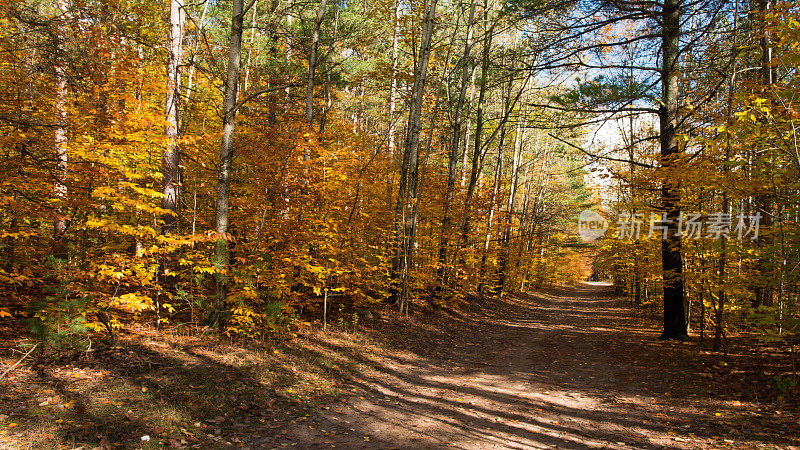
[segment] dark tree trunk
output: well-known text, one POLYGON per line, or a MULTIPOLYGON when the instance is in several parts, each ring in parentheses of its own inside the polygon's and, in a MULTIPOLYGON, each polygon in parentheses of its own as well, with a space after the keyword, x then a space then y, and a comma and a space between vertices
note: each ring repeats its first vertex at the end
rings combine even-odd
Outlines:
MULTIPOLYGON (((719 260, 719 277, 718 304, 716 310, 716 324, 713 345, 713 351, 718 351, 725 345, 724 318, 724 309, 727 295, 726 286, 726 269, 728 257, 727 240, 726 236, 721 235, 721 248, 719 260)), ((731 50, 731 60, 726 112, 728 127, 732 126, 734 85, 736 76, 738 49, 737 41, 738 23, 738 2, 737 0, 734 15, 731 50)), ((723 178, 722 191, 723 201, 722 205, 723 213, 730 214, 730 203, 727 186, 729 171, 729 162, 731 158, 731 136, 727 133, 725 152, 722 167, 723 178)))
MULTIPOLYGON (((677 222, 680 211, 680 187, 678 181, 665 178, 662 182, 662 206, 669 220, 667 237, 662 241, 662 268, 664 280, 664 321, 663 332, 660 339, 665 339, 688 340, 685 309, 681 246, 681 238, 678 234, 677 222)), ((680 23, 680 0, 664 0, 662 18, 663 23, 662 38, 662 105, 659 110, 660 127, 661 163, 663 167, 668 167, 677 163, 680 149, 677 139, 678 113, 678 78, 680 23)))
MULTIPOLYGON (((773 306, 773 291, 772 286, 775 275, 772 269, 773 263, 767 253, 773 244, 773 240, 770 231, 774 222, 773 218, 774 210, 772 198, 768 193, 760 192, 755 196, 755 212, 761 215, 757 244, 760 254, 756 264, 756 285, 754 289, 754 307, 765 306, 769 307, 773 306)), ((770 33, 766 26, 766 16, 772 8, 772 0, 758 0, 759 44, 761 48, 760 74, 762 86, 765 91, 775 82, 775 69, 772 63, 772 41, 770 33)), ((762 171, 769 171, 769 165, 761 151, 756 151, 756 165, 762 171)))

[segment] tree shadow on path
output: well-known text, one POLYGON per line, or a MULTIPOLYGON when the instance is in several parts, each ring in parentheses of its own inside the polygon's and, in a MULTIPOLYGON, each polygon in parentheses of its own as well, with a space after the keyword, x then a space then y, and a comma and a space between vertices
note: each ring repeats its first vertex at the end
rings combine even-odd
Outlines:
MULTIPOLYGON (((785 446, 798 443, 797 428, 787 433, 785 412, 779 429, 771 428, 773 406, 712 395, 697 374, 698 353, 693 343, 659 343, 654 325, 632 316, 632 312, 613 297, 611 287, 597 283, 507 298, 463 319, 462 326, 441 342, 431 339, 426 349, 361 359, 371 370, 353 382, 353 396, 301 421, 287 424, 276 435, 258 442, 263 447, 298 446, 304 448, 428 448, 446 446, 473 448, 714 448, 721 446, 754 447, 761 445, 785 446)), ((317 344, 336 352, 345 350, 321 341, 317 344)))

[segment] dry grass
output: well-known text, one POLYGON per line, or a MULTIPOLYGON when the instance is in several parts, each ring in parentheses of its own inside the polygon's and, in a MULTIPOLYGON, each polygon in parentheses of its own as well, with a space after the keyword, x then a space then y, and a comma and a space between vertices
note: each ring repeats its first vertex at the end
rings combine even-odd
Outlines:
MULTIPOLYGON (((158 330, 144 325, 135 325, 126 329, 115 346, 96 344, 90 353, 78 353, 40 366, 29 360, 0 382, 0 449, 99 447, 152 448, 163 446, 200 448, 245 445, 248 435, 270 432, 275 424, 305 414, 342 393, 347 380, 370 364, 371 354, 385 351, 362 335, 335 331, 323 333, 308 328, 304 334, 288 343, 271 342, 260 345, 243 345, 202 333, 173 330, 158 330)), ((21 341, 6 339, 2 362, 3 366, 13 363, 14 354, 9 349, 21 341)))

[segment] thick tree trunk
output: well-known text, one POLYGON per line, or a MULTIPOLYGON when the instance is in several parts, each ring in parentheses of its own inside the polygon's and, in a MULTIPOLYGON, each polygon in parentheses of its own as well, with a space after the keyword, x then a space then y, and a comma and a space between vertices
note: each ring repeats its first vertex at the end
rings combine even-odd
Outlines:
POLYGON ((179 216, 181 183, 179 170, 180 158, 180 150, 178 145, 180 121, 179 109, 180 103, 181 73, 180 69, 184 22, 185 17, 183 0, 170 0, 170 23, 168 44, 167 83, 165 108, 166 112, 166 124, 164 132, 168 142, 162 156, 162 208, 169 211, 162 216, 163 224, 161 231, 163 235, 177 232, 179 216))
MULTIPOLYGON (((667 237, 662 242, 662 268, 664 280, 664 326, 660 340, 672 339, 683 340, 688 339, 685 310, 683 277, 682 270, 681 238, 678 234, 677 226, 680 209, 680 188, 678 181, 664 178, 662 188, 662 206, 669 220, 667 237)), ((677 135, 678 119, 678 79, 680 24, 680 0, 665 0, 663 5, 662 20, 662 104, 659 111, 660 126, 661 164, 666 167, 676 164, 680 151, 677 135)))
POLYGON ((461 83, 453 120, 448 167, 448 177, 446 186, 445 203, 442 221, 442 233, 439 247, 437 277, 437 296, 441 291, 446 282, 447 249, 449 245, 450 235, 451 215, 455 186, 459 148, 459 141, 461 134, 463 111, 471 70, 470 49, 471 51, 472 29, 476 4, 475 0, 471 0, 467 28, 467 33, 464 50, 461 60, 462 70, 461 83))
POLYGON ((215 246, 214 264, 219 272, 217 279, 217 299, 216 309, 219 314, 224 307, 227 296, 227 273, 230 263, 230 257, 227 244, 228 240, 230 191, 234 148, 235 121, 238 85, 240 67, 244 12, 243 7, 243 0, 233 0, 233 9, 227 75, 224 89, 223 114, 223 131, 218 179, 218 186, 215 223, 218 236, 215 246))

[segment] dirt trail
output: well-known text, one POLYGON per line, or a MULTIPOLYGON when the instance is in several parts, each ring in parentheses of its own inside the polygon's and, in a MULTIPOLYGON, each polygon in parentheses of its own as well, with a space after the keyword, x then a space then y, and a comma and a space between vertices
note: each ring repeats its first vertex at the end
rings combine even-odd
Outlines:
POLYGON ((743 448, 790 444, 798 436, 756 435, 764 427, 752 426, 763 405, 716 400, 692 384, 692 372, 679 357, 682 343, 659 343, 654 330, 631 318, 630 313, 612 297, 610 287, 600 283, 523 298, 512 298, 482 313, 473 330, 466 330, 446 348, 434 348, 424 356, 411 352, 381 359, 364 377, 354 383, 352 397, 276 429, 276 436, 252 443, 260 447, 339 448, 435 448, 446 446, 461 448, 743 448))

